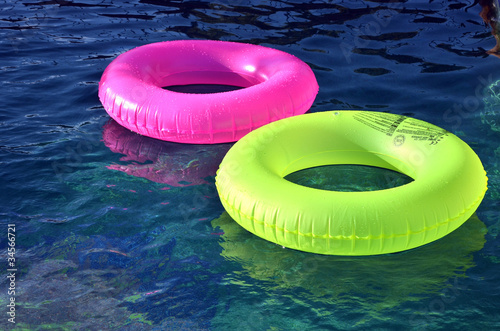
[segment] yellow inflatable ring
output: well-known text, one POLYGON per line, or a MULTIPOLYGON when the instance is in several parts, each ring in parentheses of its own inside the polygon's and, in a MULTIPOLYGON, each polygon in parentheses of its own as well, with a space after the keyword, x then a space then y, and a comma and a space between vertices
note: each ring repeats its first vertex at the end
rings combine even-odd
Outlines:
POLYGON ((270 241, 289 248, 322 254, 341 255, 373 255, 407 250, 436 240, 455 230, 471 216, 480 204, 487 189, 487 177, 479 158, 467 144, 453 134, 426 122, 395 114, 361 111, 332 111, 296 116, 269 124, 246 135, 231 148, 223 160, 217 173, 216 185, 223 206, 233 219, 250 232, 270 241), (376 191, 360 192, 337 192, 304 187, 285 180, 286 175, 302 169, 332 164, 350 164, 374 166, 397 171, 413 178, 412 182, 398 187, 376 191))

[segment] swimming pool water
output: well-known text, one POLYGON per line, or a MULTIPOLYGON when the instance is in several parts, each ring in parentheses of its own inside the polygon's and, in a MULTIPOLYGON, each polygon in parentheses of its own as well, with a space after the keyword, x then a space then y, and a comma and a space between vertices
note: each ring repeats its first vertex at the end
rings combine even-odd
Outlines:
POLYGON ((0 1, 0 69, 2 85, 0 92, 0 255, 2 262, 0 289, 0 329, 142 330, 480 330, 500 328, 500 250, 500 107, 499 72, 500 58, 485 54, 496 42, 479 16, 480 7, 469 1, 259 1, 183 1, 135 0, 124 2, 79 0, 19 1, 0 1), (456 231, 437 242, 403 253, 369 257, 320 256, 282 248, 249 234, 229 218, 220 204, 214 184, 215 170, 231 145, 181 145, 138 136, 111 121, 97 98, 98 81, 106 66, 120 53, 144 44, 175 39, 213 39, 245 42, 272 47, 295 55, 311 66, 321 87, 310 112, 338 109, 358 109, 384 111, 416 117, 451 131, 468 143, 481 158, 489 177, 489 190, 475 215, 456 231), (15 296, 9 294, 8 238, 9 224, 15 225, 15 296), (9 321, 9 301, 15 297, 15 325, 9 321))

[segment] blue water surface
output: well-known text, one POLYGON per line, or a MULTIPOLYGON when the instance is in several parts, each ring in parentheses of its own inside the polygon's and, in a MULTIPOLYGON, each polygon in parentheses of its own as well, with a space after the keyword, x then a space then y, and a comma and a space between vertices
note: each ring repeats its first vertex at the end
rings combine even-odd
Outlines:
POLYGON ((481 8, 471 0, 347 1, 178 1, 0 0, 0 227, 0 329, 118 330, 500 330, 500 146, 500 58, 486 53, 496 42, 479 15, 481 8), (276 48, 297 56, 311 66, 321 87, 310 112, 344 109, 376 110, 416 117, 449 130, 467 142, 480 157, 489 176, 489 189, 476 214, 455 232, 431 244, 403 253, 369 257, 321 256, 282 248, 244 231, 224 212, 213 183, 218 165, 231 145, 184 145, 154 140, 128 131, 110 119, 97 98, 98 82, 106 66, 118 55, 134 47, 155 42, 179 39, 208 39, 244 42, 276 48), (15 226, 15 254, 8 255, 8 224, 15 226), (9 269, 15 268, 15 296, 9 293, 9 269), (10 321, 8 302, 15 297, 15 324, 10 321), (6 264, 14 256, 14 266, 6 264))

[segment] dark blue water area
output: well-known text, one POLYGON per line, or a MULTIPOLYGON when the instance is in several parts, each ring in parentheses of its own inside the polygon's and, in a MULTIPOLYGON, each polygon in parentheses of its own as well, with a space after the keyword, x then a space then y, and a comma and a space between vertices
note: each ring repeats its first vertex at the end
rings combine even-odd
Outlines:
POLYGON ((495 46, 495 38, 479 16, 480 6, 470 1, 212 1, 159 1, 22 0, 0 2, 0 185, 0 259, 0 329, 137 330, 479 330, 500 329, 500 237, 500 82, 500 58, 485 52, 495 46), (245 42, 279 49, 299 57, 313 69, 321 89, 309 112, 343 109, 373 110, 413 116, 447 129, 468 143, 481 159, 489 176, 489 189, 476 214, 453 233, 433 243, 406 252, 372 257, 323 256, 285 249, 246 232, 225 214, 213 182, 218 165, 231 145, 185 145, 160 141, 134 134, 110 119, 97 97, 98 83, 106 66, 121 53, 139 45, 177 39, 209 39, 245 42), (8 224, 15 226, 15 254, 8 254, 8 224), (15 324, 9 320, 10 298, 15 298, 15 324), (14 295, 10 293, 9 269, 15 269, 14 295))

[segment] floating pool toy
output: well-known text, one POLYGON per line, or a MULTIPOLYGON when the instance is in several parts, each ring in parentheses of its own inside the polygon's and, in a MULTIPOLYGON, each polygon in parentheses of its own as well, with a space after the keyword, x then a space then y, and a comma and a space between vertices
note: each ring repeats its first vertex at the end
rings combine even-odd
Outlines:
POLYGON ((180 40, 149 44, 131 50, 117 57, 105 70, 99 85, 99 97, 108 114, 121 125, 140 134, 163 140, 186 143, 218 143, 236 141, 251 131, 270 122, 306 112, 312 104, 318 91, 318 85, 310 67, 294 56, 278 50, 260 46, 241 43, 205 40, 180 40), (163 87, 195 84, 230 85, 243 88, 227 92, 206 94, 174 92, 163 87))
POLYGON ((472 215, 481 202, 487 189, 487 178, 480 160, 468 145, 453 134, 426 122, 395 114, 361 111, 335 111, 303 115, 272 123, 245 136, 230 149, 220 165, 216 178, 216 184, 223 206, 235 221, 249 231, 263 238, 289 248, 322 254, 343 255, 373 255, 407 250, 437 240, 456 229, 472 215), (348 192, 328 191, 301 186, 283 179, 286 175, 302 169, 333 164, 352 164, 374 166, 400 172, 414 179, 408 184, 388 189, 365 192, 348 192))

